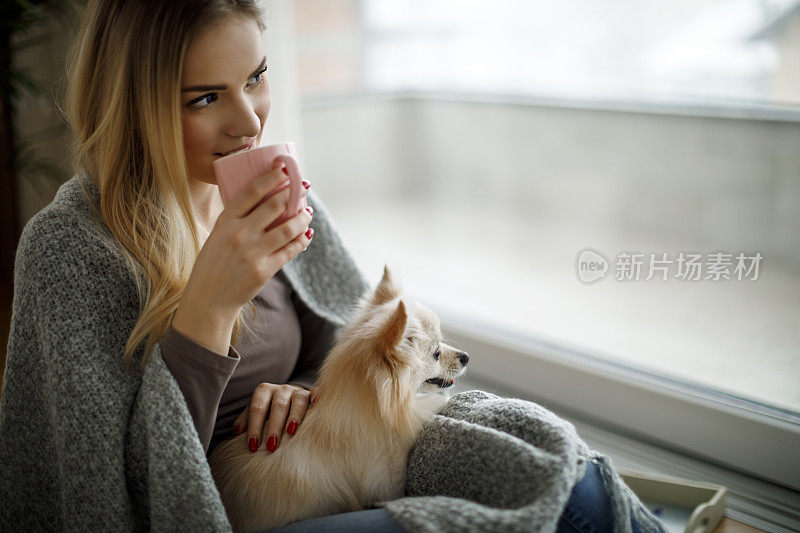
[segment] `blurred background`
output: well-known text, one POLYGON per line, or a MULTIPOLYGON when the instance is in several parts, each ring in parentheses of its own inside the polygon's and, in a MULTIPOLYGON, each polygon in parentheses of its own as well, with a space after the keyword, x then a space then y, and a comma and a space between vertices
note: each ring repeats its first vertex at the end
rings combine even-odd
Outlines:
MULTIPOLYGON (((529 0, 287 0, 264 2, 269 14, 266 38, 273 106, 266 141, 295 140, 304 173, 328 207, 362 269, 376 282, 387 262, 410 292, 451 320, 535 341, 737 399, 795 421, 800 414, 800 72, 800 2, 793 0, 529 0), (646 265, 639 280, 616 280, 614 273, 618 254, 666 254, 673 261, 681 253, 762 256, 756 277, 682 280, 672 262, 666 279, 647 279, 646 265), (586 247, 600 252, 610 263, 607 277, 591 284, 582 283, 576 272, 577 255, 586 247)), ((3 19, 2 327, 5 340, 10 316, 13 254, 20 230, 69 177, 68 136, 56 106, 62 96, 65 53, 75 33, 74 17, 81 2, 11 2, 3 19)))

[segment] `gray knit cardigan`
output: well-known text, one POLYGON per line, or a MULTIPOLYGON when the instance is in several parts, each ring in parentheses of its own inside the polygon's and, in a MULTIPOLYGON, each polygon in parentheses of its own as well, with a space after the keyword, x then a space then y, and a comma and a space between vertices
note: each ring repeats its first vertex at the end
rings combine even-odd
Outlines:
MULTIPOLYGON (((163 360, 158 343, 142 372, 128 369, 122 361, 123 348, 141 310, 132 272, 113 236, 98 215, 99 190, 90 180, 77 175, 61 186, 52 202, 26 223, 17 249, 11 326, 0 408, 0 530, 116 531, 149 529, 168 531, 230 531, 230 525, 181 390, 163 360), (81 182, 93 198, 94 207, 86 201, 81 182)), ((335 325, 339 335, 351 308, 369 286, 341 239, 320 199, 310 190, 307 200, 314 210, 315 237, 307 249, 283 268, 294 289, 311 310, 335 325)))
MULTIPOLYGON (((232 531, 186 403, 157 346, 140 373, 122 364, 123 348, 141 310, 134 279, 117 243, 96 212, 100 193, 91 181, 76 176, 59 188, 54 201, 33 217, 24 228, 17 250, 12 320, 0 410, 0 531, 232 531), (91 200, 84 199, 82 181, 91 200)), ((650 532, 664 530, 616 475, 606 457, 590 451, 568 423, 535 404, 475 391, 455 395, 440 415, 426 425, 409 458, 405 498, 381 503, 408 531, 553 531, 574 484, 583 476, 586 460, 597 460, 613 500, 616 531, 630 531, 630 516, 637 516, 650 532)), ((307 200, 314 208, 315 238, 306 250, 283 268, 294 289, 311 310, 336 327, 338 337, 355 303, 369 288, 318 197, 311 191, 307 200)))

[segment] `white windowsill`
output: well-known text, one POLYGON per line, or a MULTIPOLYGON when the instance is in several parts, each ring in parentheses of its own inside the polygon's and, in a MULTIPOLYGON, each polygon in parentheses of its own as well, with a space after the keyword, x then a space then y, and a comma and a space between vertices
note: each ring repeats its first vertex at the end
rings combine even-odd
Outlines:
POLYGON ((487 325, 461 314, 456 310, 432 304, 442 321, 442 328, 455 346, 474 353, 470 361, 471 376, 485 382, 502 384, 510 390, 522 391, 543 404, 551 403, 605 428, 721 466, 796 491, 800 491, 800 469, 787 466, 797 464, 797 445, 800 440, 800 425, 791 414, 780 411, 746 409, 709 390, 680 386, 659 376, 615 363, 589 357, 528 338, 517 332, 487 325))

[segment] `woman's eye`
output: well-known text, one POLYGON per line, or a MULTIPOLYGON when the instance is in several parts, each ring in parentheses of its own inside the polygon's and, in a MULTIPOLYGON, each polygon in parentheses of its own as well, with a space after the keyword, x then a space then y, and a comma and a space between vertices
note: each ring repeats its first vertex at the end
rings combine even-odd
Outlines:
POLYGON ((434 358, 435 360, 439 360, 440 356, 440 351, 438 348, 434 354, 434 358))
POLYGON ((201 108, 206 107, 212 103, 217 100, 217 95, 214 93, 211 93, 204 95, 197 99, 190 102, 189 106, 193 108, 201 108), (208 103, 204 105, 199 105, 203 102, 207 100, 208 98, 208 103))
POLYGON ((247 84, 249 85, 253 85, 258 84, 263 82, 263 75, 264 73, 267 69, 266 65, 262 70, 259 71, 250 78, 250 80, 255 80, 254 82, 247 84))

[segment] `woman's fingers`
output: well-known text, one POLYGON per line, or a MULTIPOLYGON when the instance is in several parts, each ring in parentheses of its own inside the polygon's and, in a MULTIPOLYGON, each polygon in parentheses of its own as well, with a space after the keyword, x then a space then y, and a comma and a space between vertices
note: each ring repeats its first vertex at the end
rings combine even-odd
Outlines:
MULTIPOLYGON (((288 203, 291 192, 289 179, 279 186, 281 190, 260 203, 250 212, 245 216, 250 220, 260 229, 264 229, 268 227, 288 209, 288 203)), ((301 187, 300 202, 302 208, 306 207, 309 188, 301 187)))
POLYGON ((287 420, 292 399, 292 391, 293 387, 289 385, 284 385, 274 391, 270 412, 268 425, 266 435, 266 447, 269 452, 274 452, 277 448, 287 420))
POLYGON ((258 448, 260 443, 267 411, 273 398, 273 390, 269 383, 263 383, 257 386, 251 399, 248 411, 248 425, 247 440, 250 452, 255 452, 258 448))
POLYGON ((309 246, 314 233, 313 228, 309 228, 313 216, 310 211, 303 210, 300 214, 286 221, 261 237, 257 245, 259 247, 275 249, 270 255, 282 264, 287 263, 302 252, 309 246))
POLYGON ((297 389, 292 392, 291 406, 289 414, 288 423, 286 430, 288 434, 293 436, 296 432, 299 425, 303 420, 309 405, 310 392, 306 390, 297 389))
POLYGON ((248 447, 251 452, 257 451, 263 438, 266 447, 269 452, 274 452, 280 444, 281 438, 285 429, 290 435, 294 435, 299 425, 303 420, 309 405, 310 397, 310 392, 300 387, 293 385, 279 385, 267 383, 261 383, 255 390, 249 405, 237 418, 233 425, 238 436, 239 432, 236 428, 247 428, 247 437, 248 447), (263 430, 266 423, 266 431, 263 430))
POLYGON ((223 212, 223 217, 240 218, 247 216, 255 207, 263 202, 265 196, 273 191, 289 179, 280 169, 275 169, 250 181, 231 201, 223 212))

